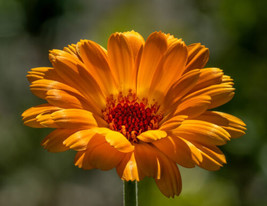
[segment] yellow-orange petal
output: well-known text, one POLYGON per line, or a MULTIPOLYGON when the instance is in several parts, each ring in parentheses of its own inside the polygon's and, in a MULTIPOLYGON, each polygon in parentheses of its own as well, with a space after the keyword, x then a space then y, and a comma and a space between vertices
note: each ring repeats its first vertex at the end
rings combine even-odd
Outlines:
POLYGON ((186 71, 184 72, 187 72, 193 69, 199 69, 203 68, 206 64, 209 58, 209 49, 199 43, 195 43, 188 46, 187 45, 188 51, 188 58, 186 67, 186 71))
POLYGON ((96 81, 105 95, 106 96, 110 95, 111 94, 116 93, 117 89, 117 85, 115 83, 108 61, 107 51, 102 47, 96 43, 92 41, 88 40, 82 40, 77 44, 77 48, 82 59, 87 68, 89 73, 94 77, 96 81))
POLYGON ((137 73, 136 74, 136 88, 137 86, 137 75, 139 68, 141 60, 143 53, 144 47, 142 44, 141 47, 138 52, 137 56, 136 56, 134 65, 134 69, 137 73))
POLYGON ((167 40, 168 46, 168 47, 172 47, 171 46, 179 41, 183 40, 181 39, 175 38, 174 36, 168 33, 169 34, 165 34, 167 40))
POLYGON ((185 66, 187 59, 187 49, 183 41, 181 40, 173 43, 168 49, 162 58, 159 64, 155 73, 151 84, 150 93, 154 98, 158 97, 158 93, 164 95, 173 83, 179 79, 183 73, 185 68, 185 66))
POLYGON ((178 107, 174 113, 174 115, 186 115, 190 118, 194 118, 194 117, 198 116, 207 110, 211 102, 211 97, 207 95, 198 95, 200 96, 195 96, 186 100, 186 101, 181 102, 178 107))
POLYGON ((77 60, 73 60, 64 56, 57 56, 54 62, 53 63, 54 68, 55 68, 57 73, 71 86, 72 86, 82 92, 87 96, 94 95, 94 97, 98 97, 101 98, 102 92, 93 76, 91 75, 85 65, 81 62, 77 60))
POLYGON ((68 46, 63 48, 63 52, 64 51, 72 55, 78 59, 80 59, 80 56, 78 51, 77 48, 76 44, 70 44, 72 45, 68 45, 68 46))
POLYGON ((233 79, 229 76, 227 75, 223 75, 222 78, 222 83, 224 83, 230 85, 234 85, 233 79))
POLYGON ((223 73, 221 69, 217 68, 203 68, 205 69, 201 69, 200 72, 199 78, 196 84, 192 90, 190 92, 196 91, 210 86, 213 85, 222 83, 223 73))
POLYGON ((160 155, 159 158, 159 162, 161 169, 161 178, 159 179, 155 179, 155 181, 158 187, 163 194, 167 197, 173 197, 176 195, 177 197, 180 193, 182 188, 182 182, 179 170, 177 166, 174 161, 171 160, 164 155, 160 155))
POLYGON ((134 146, 128 141, 126 137, 119 132, 114 131, 110 130, 109 131, 105 136, 105 138, 108 143, 119 151, 125 153, 126 153, 130 152, 134 150, 134 146))
POLYGON ((42 125, 46 127, 59 128, 64 128, 75 129, 73 128, 80 129, 88 129, 97 126, 97 123, 92 113, 88 111, 80 109, 62 109, 46 116, 38 116, 36 117, 38 122, 42 125))
POLYGON ((94 168, 100 169, 103 170, 109 170, 117 166, 120 162, 124 156, 124 153, 119 152, 118 150, 111 146, 107 143, 102 135, 95 135, 89 142, 87 150, 84 151, 85 155, 83 160, 83 164, 87 164, 87 162, 94 168))
POLYGON ((62 152, 68 150, 69 148, 62 143, 70 136, 78 130, 64 129, 56 129, 43 139, 42 143, 41 143, 44 148, 46 149, 50 152, 62 152))
POLYGON ((144 44, 145 42, 143 38, 139 33, 132 30, 133 31, 123 32, 123 34, 127 39, 128 40, 128 44, 129 44, 132 51, 132 52, 134 59, 136 59, 140 49, 144 44))
POLYGON ((97 134, 99 134, 105 137, 105 140, 113 147, 119 151, 125 153, 131 152, 134 150, 134 146, 128 141, 126 137, 119 132, 108 129, 108 128, 97 127, 95 128, 90 129, 97 134))
POLYGON ((49 91, 51 89, 55 89, 64 91, 72 93, 76 95, 77 96, 83 97, 83 95, 77 90, 70 86, 60 82, 52 80, 45 79, 41 79, 33 82, 32 83, 30 86, 30 88, 33 94, 40 98, 45 99, 48 90, 49 91))
POLYGON ((88 130, 81 130, 76 132, 70 136, 66 139, 64 140, 63 144, 67 147, 71 149, 73 149, 77 151, 81 151, 86 149, 89 142, 92 137, 96 134, 94 130, 90 129, 86 129, 88 130))
POLYGON ((213 123, 214 124, 221 126, 223 128, 230 134, 231 138, 237 138, 245 134, 246 126, 246 125, 243 121, 236 117, 232 115, 226 113, 214 111, 207 111, 198 117, 196 119, 213 123))
POLYGON ((150 130, 146 131, 137 136, 138 139, 143 141, 146 142, 152 142, 163 138, 167 136, 167 133, 165 131, 159 130, 150 130))
POLYGON ((108 49, 107 47, 109 61, 111 68, 112 71, 119 87, 119 91, 123 91, 128 92, 128 90, 133 89, 135 90, 136 86, 136 75, 137 71, 135 70, 134 63, 134 58, 133 53, 127 39, 125 35, 121 33, 115 33, 110 36, 110 37, 108 41, 108 49))
POLYGON ((76 107, 83 108, 95 113, 95 114, 102 115, 99 105, 95 105, 84 96, 81 92, 70 86, 66 84, 57 81, 45 79, 40 79, 42 80, 37 80, 33 82, 30 86, 32 93, 39 97, 39 98, 46 99, 52 104, 56 106, 63 107, 63 108, 76 107), (73 101, 71 101, 69 107, 67 107, 64 103, 66 99, 66 94, 70 99, 71 97, 73 101), (54 92, 57 90, 56 95, 54 92), (52 90, 54 91, 49 91, 52 90))
POLYGON ((55 124, 55 121, 51 118, 51 114, 53 113, 48 113, 50 114, 40 114, 37 116, 36 117, 36 121, 44 127, 56 128, 60 128, 59 126, 55 124))
POLYGON ((140 98, 141 97, 147 96, 147 92, 148 92, 154 75, 156 71, 156 69, 164 53, 167 49, 167 42, 165 34, 161 32, 153 32, 148 38, 145 43, 144 50, 143 50, 137 77, 137 94, 140 98))
POLYGON ((49 59, 52 64, 55 62, 57 57, 62 56, 66 57, 67 58, 71 60, 69 61, 79 61, 75 55, 73 55, 70 53, 63 50, 55 49, 53 49, 49 51, 49 59))
POLYGON ((41 114, 49 114, 55 111, 58 111, 60 108, 54 106, 49 104, 44 104, 40 105, 37 106, 33 107, 32 107, 23 112, 22 117, 24 118, 22 119, 25 125, 36 128, 42 128, 45 127, 38 122, 36 117, 41 114))
POLYGON ((177 137, 171 137, 169 136, 167 137, 157 141, 152 142, 153 145, 157 147, 158 151, 159 150, 171 159, 180 165, 187 168, 191 168, 195 166, 195 164, 191 156, 191 151, 187 145, 181 140, 177 137))
POLYGON ((163 123, 161 124, 159 129, 165 131, 172 130, 176 128, 187 118, 189 117, 186 115, 176 115, 174 116, 173 116, 169 119, 168 120, 164 119, 161 122, 163 123))
POLYGON ((230 135, 226 130, 219 126, 218 125, 203 121, 197 120, 185 120, 177 129, 173 130, 173 134, 181 137, 185 139, 191 141, 189 140, 195 141, 201 144, 208 145, 221 145, 225 144, 227 140, 230 140, 230 135))
POLYGON ((42 79, 46 79, 58 81, 62 81, 62 80, 55 71, 56 70, 52 67, 38 67, 36 68, 32 68, 31 71, 28 72, 27 76, 26 76, 29 82, 32 83, 34 81, 42 79))
POLYGON ((123 180, 129 181, 133 181, 135 180, 140 181, 137 164, 136 161, 134 152, 126 154, 125 155, 122 160, 118 165, 116 168, 118 174, 121 178, 123 180))
POLYGON ((54 105, 63 108, 73 108, 82 109, 82 108, 86 109, 90 109, 90 107, 86 102, 81 100, 81 97, 80 100, 77 96, 65 91, 56 89, 51 89, 47 91, 45 99, 48 100, 46 101, 52 105, 54 105))

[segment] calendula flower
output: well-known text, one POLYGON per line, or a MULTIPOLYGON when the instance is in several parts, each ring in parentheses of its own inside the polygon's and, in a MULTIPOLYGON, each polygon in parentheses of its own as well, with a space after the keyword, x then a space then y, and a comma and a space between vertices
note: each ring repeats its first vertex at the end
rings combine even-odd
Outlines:
POLYGON ((232 138, 236 138, 245 134, 245 124, 238 118, 229 114, 210 110, 229 102, 234 95, 233 80, 220 69, 216 68, 203 68, 209 59, 209 50, 199 43, 192 44, 188 46, 181 40, 171 35, 160 32, 154 32, 145 41, 139 33, 133 31, 121 33, 113 33, 108 40, 107 50, 91 40, 82 40, 63 49, 50 51, 49 58, 53 67, 40 67, 31 69, 27 75, 32 93, 48 102, 26 110, 22 116, 25 125, 38 128, 47 127, 56 129, 43 140, 42 145, 50 152, 60 152, 71 149, 77 151, 75 159, 75 165, 84 169, 94 169, 109 170, 115 167, 120 178, 127 181, 140 180, 147 176, 154 178, 159 189, 165 196, 170 197, 181 194, 181 179, 177 164, 187 168, 198 166, 208 170, 217 170, 226 163, 225 156, 217 146, 223 145, 232 138))

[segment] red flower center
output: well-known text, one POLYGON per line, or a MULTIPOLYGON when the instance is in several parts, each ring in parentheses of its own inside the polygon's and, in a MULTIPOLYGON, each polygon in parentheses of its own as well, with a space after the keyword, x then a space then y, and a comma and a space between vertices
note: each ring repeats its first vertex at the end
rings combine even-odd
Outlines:
POLYGON ((120 94, 118 96, 117 101, 113 99, 113 97, 107 100, 107 107, 103 112, 104 118, 109 125, 110 129, 121 132, 129 141, 133 142, 137 142, 138 140, 136 137, 143 132, 150 130, 157 129, 159 121, 163 118, 161 114, 157 114, 159 107, 154 104, 150 106, 147 105, 147 101, 144 99, 139 103, 133 94, 130 91, 126 98, 120 94))

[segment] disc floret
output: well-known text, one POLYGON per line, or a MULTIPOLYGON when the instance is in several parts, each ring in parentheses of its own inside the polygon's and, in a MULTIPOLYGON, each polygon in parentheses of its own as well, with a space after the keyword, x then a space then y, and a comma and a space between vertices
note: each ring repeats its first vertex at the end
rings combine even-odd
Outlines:
POLYGON ((148 100, 144 97, 140 102, 136 95, 129 91, 128 95, 124 97, 122 93, 117 94, 119 95, 115 99, 113 95, 108 98, 106 108, 103 112, 104 117, 105 121, 109 124, 110 129, 121 132, 129 141, 134 142, 138 142, 137 136, 143 132, 150 130, 158 129, 160 120, 162 119, 162 115, 158 112, 159 108, 156 102, 152 104, 148 105, 148 100))

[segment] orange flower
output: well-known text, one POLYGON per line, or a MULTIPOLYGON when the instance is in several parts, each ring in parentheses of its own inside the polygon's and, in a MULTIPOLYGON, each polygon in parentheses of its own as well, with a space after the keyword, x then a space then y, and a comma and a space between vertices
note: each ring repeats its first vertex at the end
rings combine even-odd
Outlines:
POLYGON ((229 76, 224 75, 222 70, 217 68, 203 68, 209 59, 209 50, 199 43, 186 46, 182 40, 161 32, 153 32, 145 42, 139 33, 133 31, 121 33, 114 33, 109 37, 107 50, 90 40, 82 40, 63 49, 50 51, 49 58, 54 67, 43 67, 33 68, 27 76, 30 83, 31 91, 38 97, 44 99, 47 103, 28 109, 22 114, 25 125, 37 128, 48 127, 56 129, 43 140, 42 144, 49 152, 60 152, 70 149, 76 150, 75 165, 84 169, 90 169, 97 168, 103 170, 117 169, 118 175, 124 180, 142 180, 145 176, 153 177, 160 191, 167 197, 179 195, 181 188, 181 177, 176 163, 184 167, 190 168, 196 165, 208 170, 217 170, 226 163, 225 156, 217 146, 223 145, 232 138, 236 138, 245 134, 245 124, 239 119, 229 114, 210 110, 231 100, 234 94, 233 81, 229 76))

